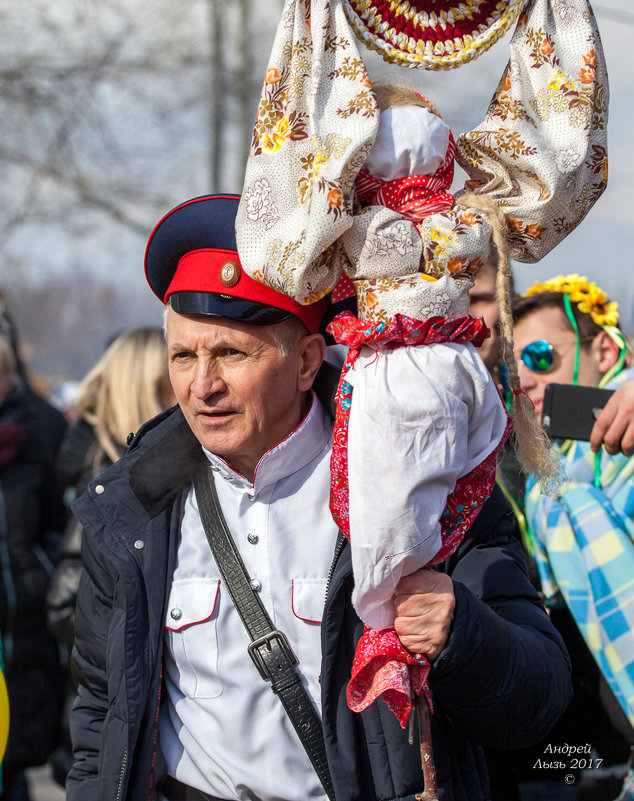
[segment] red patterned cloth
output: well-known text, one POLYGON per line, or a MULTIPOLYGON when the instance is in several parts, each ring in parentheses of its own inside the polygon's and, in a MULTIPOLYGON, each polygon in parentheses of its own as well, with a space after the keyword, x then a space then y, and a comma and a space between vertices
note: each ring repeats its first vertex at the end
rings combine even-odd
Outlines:
POLYGON ((453 180, 454 168, 455 141, 450 131, 448 147, 444 162, 432 176, 412 175, 390 181, 384 181, 371 175, 364 170, 360 171, 356 181, 357 201, 365 206, 376 205, 387 207, 416 222, 420 222, 426 215, 450 210, 454 204, 454 196, 448 191, 453 180))
POLYGON ((356 291, 354 283, 350 277, 344 272, 343 272, 331 293, 331 299, 334 304, 348 298, 356 295, 356 291))
POLYGON ((430 693, 426 684, 430 664, 423 656, 411 654, 403 647, 393 629, 375 630, 366 627, 363 635, 358 644, 352 668, 352 677, 347 688, 347 704, 352 711, 360 712, 381 695, 404 728, 411 710, 413 694, 419 695, 424 691, 431 711, 433 710, 430 693))
MULTIPOLYGON (((333 319, 327 329, 338 343, 349 346, 335 398, 336 411, 331 460, 331 485, 330 508, 334 519, 346 537, 350 538, 348 496, 347 444, 349 417, 353 388, 345 380, 345 376, 358 357, 362 347, 367 346, 379 350, 405 346, 449 342, 482 344, 489 331, 481 318, 464 317, 453 320, 438 316, 423 322, 397 314, 390 326, 359 320, 349 312, 343 312, 333 319)), ((403 648, 393 628, 378 631, 366 628, 357 648, 347 691, 347 702, 352 711, 362 711, 381 694, 404 727, 411 708, 412 694, 428 693, 425 684, 430 667, 424 657, 410 653, 403 648)), ((485 460, 467 475, 458 479, 441 518, 442 546, 429 565, 440 563, 453 553, 494 488, 497 452, 510 433, 511 425, 509 420, 501 442, 485 460)))

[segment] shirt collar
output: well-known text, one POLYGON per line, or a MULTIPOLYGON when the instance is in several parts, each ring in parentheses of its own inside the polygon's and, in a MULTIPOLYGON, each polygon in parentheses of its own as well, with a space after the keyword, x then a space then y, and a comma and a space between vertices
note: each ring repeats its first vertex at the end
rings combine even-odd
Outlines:
POLYGON ((305 467, 329 445, 332 434, 332 424, 326 411, 316 395, 311 391, 311 405, 309 411, 297 427, 287 437, 264 454, 256 467, 253 485, 244 477, 227 464, 221 457, 202 448, 213 469, 224 477, 245 488, 253 488, 259 491, 265 487, 291 475, 305 467))

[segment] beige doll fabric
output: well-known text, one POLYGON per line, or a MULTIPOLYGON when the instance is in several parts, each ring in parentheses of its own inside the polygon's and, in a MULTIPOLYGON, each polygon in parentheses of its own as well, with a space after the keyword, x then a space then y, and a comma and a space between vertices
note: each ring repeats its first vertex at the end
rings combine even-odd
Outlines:
MULTIPOLYGON (((456 203, 452 211, 434 213, 416 225, 391 210, 375 207, 355 209, 354 181, 373 144, 379 117, 369 79, 340 0, 288 0, 277 33, 260 101, 236 227, 238 250, 247 273, 306 304, 329 293, 344 269, 356 282, 360 316, 388 320, 394 313, 460 316, 466 308, 464 298, 472 278, 489 258, 492 223, 486 213, 456 203)), ((595 19, 587 0, 532 0, 520 16, 510 43, 510 59, 481 125, 457 138, 456 159, 470 176, 464 190, 488 195, 507 216, 511 257, 528 263, 541 259, 582 221, 607 184, 607 71, 595 19)))

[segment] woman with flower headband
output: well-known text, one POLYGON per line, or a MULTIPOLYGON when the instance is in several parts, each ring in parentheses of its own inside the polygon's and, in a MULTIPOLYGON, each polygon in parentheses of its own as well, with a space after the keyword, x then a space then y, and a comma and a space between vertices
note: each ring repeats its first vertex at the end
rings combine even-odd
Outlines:
MULTIPOLYGON (((596 663, 596 675, 605 688, 595 687, 595 697, 600 696, 612 723, 628 745, 634 745, 634 590, 631 579, 634 574, 634 525, 632 515, 634 500, 634 459, 623 454, 593 453, 587 441, 555 441, 552 447, 564 471, 565 485, 556 498, 542 494, 529 477, 525 499, 526 517, 532 537, 532 555, 538 567, 543 593, 556 618, 568 612, 596 663)), ((575 273, 535 284, 514 303, 515 337, 522 386, 539 414, 547 384, 556 383, 617 388, 633 377, 630 348, 618 325, 618 308, 596 284, 575 273)), ((584 665, 583 684, 589 685, 587 665, 577 645, 567 637, 573 661, 573 675, 584 665)), ((594 744, 603 758, 606 745, 615 750, 618 741, 606 743, 595 730, 594 744)), ((631 786, 623 798, 634 798, 634 776, 628 777, 631 786)), ((586 721, 594 720, 590 708, 585 708, 586 721)))

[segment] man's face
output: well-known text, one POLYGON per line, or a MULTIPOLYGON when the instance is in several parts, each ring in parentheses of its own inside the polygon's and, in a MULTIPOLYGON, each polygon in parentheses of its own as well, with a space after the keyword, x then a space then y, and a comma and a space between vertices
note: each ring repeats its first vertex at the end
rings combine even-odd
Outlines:
POLYGON ((179 315, 169 308, 166 323, 170 379, 178 402, 195 436, 206 449, 218 455, 250 480, 263 454, 290 434, 302 419, 305 394, 310 385, 303 377, 302 342, 287 355, 283 356, 271 337, 270 327, 245 325, 223 318, 179 315))
POLYGON ((495 268, 486 266, 476 277, 474 285, 469 294, 470 304, 470 314, 475 317, 482 316, 491 333, 490 337, 485 341, 479 349, 480 355, 489 371, 493 371, 501 356, 501 345, 497 327, 498 319, 498 306, 496 298, 495 284, 496 274, 495 268))
MULTIPOLYGON (((563 311, 556 307, 546 307, 528 314, 517 322, 514 328, 514 345, 519 374, 522 387, 534 405, 536 412, 541 413, 545 388, 550 383, 571 384, 573 379, 576 347, 576 335, 572 330, 563 311), (545 340, 553 346, 553 367, 547 372, 533 372, 524 365, 520 357, 522 349, 527 345, 538 340, 545 340)), ((578 381, 578 385, 597 386, 602 376, 596 358, 591 347, 587 347, 587 343, 582 343, 580 350, 578 381)))

